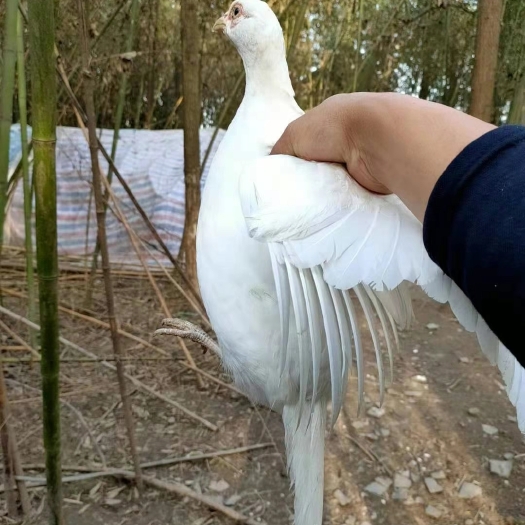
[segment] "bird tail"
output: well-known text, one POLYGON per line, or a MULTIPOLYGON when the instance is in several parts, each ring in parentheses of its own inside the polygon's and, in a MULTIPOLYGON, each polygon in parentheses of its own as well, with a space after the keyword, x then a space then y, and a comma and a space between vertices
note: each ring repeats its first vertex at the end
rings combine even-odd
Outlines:
POLYGON ((312 414, 307 411, 301 411, 299 403, 285 406, 283 412, 283 419, 286 436, 286 444, 288 467, 292 483, 295 487, 295 525, 321 525, 322 521, 323 507, 324 467, 324 441, 327 407, 325 402, 318 401, 314 404, 312 414))

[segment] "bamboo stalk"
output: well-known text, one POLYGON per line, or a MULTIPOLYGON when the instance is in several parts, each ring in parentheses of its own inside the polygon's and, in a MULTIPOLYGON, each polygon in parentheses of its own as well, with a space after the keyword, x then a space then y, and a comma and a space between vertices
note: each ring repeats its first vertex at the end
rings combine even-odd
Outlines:
POLYGON ((200 145, 200 128, 202 119, 201 100, 201 59, 198 5, 194 0, 181 0, 181 18, 184 22, 179 25, 181 30, 183 97, 184 165, 185 197, 185 218, 183 235, 178 258, 184 261, 187 275, 195 288, 198 288, 196 242, 197 224, 201 198, 200 182, 201 176, 200 145))
POLYGON ((302 4, 300 5, 299 10, 295 17, 293 27, 292 35, 288 43, 287 55, 289 61, 291 59, 295 51, 297 42, 299 38, 301 31, 304 25, 305 19, 306 14, 310 0, 303 0, 302 4))
POLYGON ((88 125, 89 145, 93 176, 93 185, 98 231, 98 238, 100 247, 109 321, 114 354, 116 359, 116 369, 131 454, 135 472, 135 480, 138 488, 142 490, 142 476, 136 443, 133 418, 124 375, 124 368, 120 359, 122 352, 115 310, 113 288, 110 265, 105 222, 105 209, 101 181, 101 175, 98 158, 98 147, 96 131, 96 121, 94 99, 93 77, 90 64, 90 53, 87 12, 84 0, 78 0, 77 4, 80 21, 80 43, 82 58, 84 82, 84 99, 87 115, 88 125))
POLYGON ((360 70, 359 65, 360 51, 362 39, 363 22, 364 0, 360 0, 359 9, 358 33, 357 38, 357 45, 355 57, 354 72, 352 92, 356 92, 357 88, 358 79, 360 70))
MULTIPOLYGON (((124 227, 132 244, 134 250, 148 278, 166 316, 171 317, 170 313, 164 298, 158 287, 154 278, 150 270, 141 253, 139 245, 140 240, 129 224, 125 216, 121 210, 118 201, 111 188, 110 183, 107 178, 100 176, 105 186, 106 194, 112 199, 115 209, 116 216, 124 227)), ((198 370, 193 358, 186 345, 183 339, 179 338, 178 341, 188 361, 189 368, 195 371, 198 370)), ((205 386, 201 376, 197 373, 196 377, 199 388, 203 389, 205 386)), ((75 108, 81 129, 86 133, 85 126, 75 108)), ((196 313, 201 313, 198 308, 196 313)), ((88 137, 88 142, 90 141, 88 137)), ((190 301, 192 305, 194 304, 190 301)))
POLYGON ((3 232, 7 201, 7 184, 8 180, 10 133, 12 118, 15 73, 16 57, 16 48, 17 42, 16 38, 17 16, 17 0, 6 0, 5 7, 4 36, 3 58, 1 79, 0 98, 0 257, 3 240, 3 232))
MULTIPOLYGON (((147 274, 151 285, 158 298, 164 312, 167 317, 171 317, 169 309, 162 294, 159 289, 154 278, 149 269, 147 264, 144 260, 140 250, 138 237, 129 225, 126 218, 121 210, 117 200, 111 188, 109 180, 103 179, 108 193, 113 201, 116 213, 121 222, 124 226, 127 232, 136 254, 143 266, 144 270, 147 274)), ((192 356, 183 340, 179 338, 179 343, 182 348, 188 362, 194 370, 197 367, 192 356)), ((205 386, 201 376, 197 374, 196 377, 199 388, 204 388, 205 386)))
MULTIPOLYGON (((128 77, 128 73, 124 71, 122 75, 118 98, 111 152, 111 161, 115 162, 118 143, 127 89, 128 77)), ((92 301, 92 297, 93 285, 97 267, 97 263, 101 248, 98 237, 92 259, 91 271, 86 291, 86 297, 84 302, 85 308, 90 308, 92 301)), ((125 53, 132 52, 138 18, 139 10, 139 0, 132 0, 130 23, 130 27, 126 44, 125 53)), ((109 182, 111 185, 113 174, 113 165, 110 164, 107 176, 109 182)), ((104 203, 104 213, 105 215, 107 205, 104 203)))
MULTIPOLYGON (((31 184, 29 172, 29 155, 27 125, 27 104, 26 83, 23 29, 23 23, 22 16, 19 11, 17 14, 17 62, 18 84, 18 96, 20 119, 21 147, 22 147, 22 164, 24 207, 25 247, 26 269, 26 275, 28 295, 28 318, 32 321, 37 322, 35 294, 34 273, 34 264, 32 234, 32 197, 31 184)), ((34 331, 29 329, 29 343, 32 348, 36 348, 36 335, 34 331)))
POLYGON ((6 504, 8 517, 14 520, 18 518, 18 512, 16 492, 16 485, 14 468, 14 464, 12 456, 12 449, 9 428, 9 415, 7 407, 7 398, 3 379, 3 369, 1 359, 0 361, 0 373, 2 377, 0 380, 0 442, 2 450, 3 460, 4 480, 4 484, 6 488, 6 504))
POLYGON ((65 525, 62 507, 63 499, 61 477, 59 369, 58 276, 55 150, 56 144, 56 79, 55 74, 56 60, 54 38, 55 34, 54 13, 54 0, 28 0, 28 15, 31 58, 31 71, 34 163, 34 177, 36 200, 36 227, 40 317, 41 330, 40 335, 42 353, 41 368, 42 380, 44 443, 46 454, 49 518, 50 525, 65 525))
MULTIPOLYGON (((202 300, 195 287, 184 271, 180 264, 173 256, 160 236, 158 232, 137 200, 129 186, 119 171, 101 142, 97 140, 99 149, 105 159, 112 168, 120 183, 153 236, 163 252, 173 265, 193 295, 196 301, 203 307, 202 300)), ((58 73, 61 79, 64 84, 74 106, 78 112, 80 120, 86 122, 87 117, 81 105, 70 86, 67 76, 60 62, 57 66, 58 73)))

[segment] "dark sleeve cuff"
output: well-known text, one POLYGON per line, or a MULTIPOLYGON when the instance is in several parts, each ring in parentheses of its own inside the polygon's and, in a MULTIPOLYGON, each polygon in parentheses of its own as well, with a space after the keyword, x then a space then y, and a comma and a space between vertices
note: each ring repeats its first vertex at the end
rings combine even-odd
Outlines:
POLYGON ((525 344, 522 333, 525 326, 525 126, 503 126, 484 135, 466 147, 453 161, 437 182, 429 201, 424 221, 424 242, 430 257, 450 276, 469 298, 490 327, 510 351, 525 365, 525 344))

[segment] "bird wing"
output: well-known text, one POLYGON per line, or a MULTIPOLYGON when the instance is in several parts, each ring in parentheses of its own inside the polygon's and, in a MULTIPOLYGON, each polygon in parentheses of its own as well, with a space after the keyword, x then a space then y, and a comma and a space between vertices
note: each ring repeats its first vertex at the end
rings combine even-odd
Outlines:
POLYGON ((389 374, 391 379, 393 347, 398 344, 397 328, 408 329, 413 315, 410 295, 406 287, 406 281, 417 284, 431 297, 440 302, 449 302, 456 317, 466 330, 476 332, 481 348, 493 364, 498 364, 506 383, 509 398, 517 408, 520 428, 525 431, 525 371, 510 352, 501 344, 461 290, 431 260, 424 247, 421 224, 397 197, 373 195, 355 182, 340 165, 311 162, 287 156, 267 156, 250 163, 243 172, 239 185, 241 204, 250 237, 269 244, 281 320, 280 374, 287 374, 299 366, 299 401, 303 406, 310 400, 310 411, 324 386, 322 370, 329 367, 333 423, 338 418, 346 390, 348 373, 355 359, 357 365, 358 395, 360 407, 364 397, 364 357, 355 303, 363 310, 374 346, 382 400, 386 381, 378 330, 378 325, 384 334, 390 363, 389 374), (289 329, 295 330, 298 338, 298 357, 288 355, 289 329))

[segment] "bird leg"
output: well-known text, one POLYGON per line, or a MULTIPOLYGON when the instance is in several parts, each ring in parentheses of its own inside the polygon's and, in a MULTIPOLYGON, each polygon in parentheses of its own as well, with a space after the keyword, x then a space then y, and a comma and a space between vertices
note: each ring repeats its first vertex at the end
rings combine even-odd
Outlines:
POLYGON ((173 319, 169 318, 163 320, 161 324, 162 328, 157 329, 153 335, 172 335, 180 337, 184 339, 188 339, 201 345, 207 350, 214 352, 220 356, 221 354, 220 348, 210 336, 200 328, 192 323, 181 319, 173 319))

